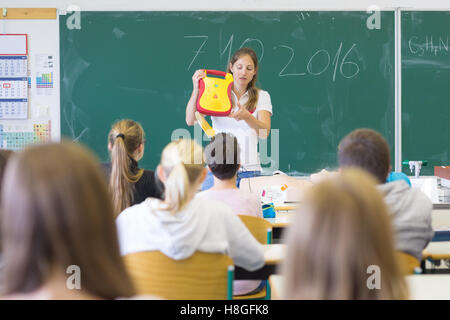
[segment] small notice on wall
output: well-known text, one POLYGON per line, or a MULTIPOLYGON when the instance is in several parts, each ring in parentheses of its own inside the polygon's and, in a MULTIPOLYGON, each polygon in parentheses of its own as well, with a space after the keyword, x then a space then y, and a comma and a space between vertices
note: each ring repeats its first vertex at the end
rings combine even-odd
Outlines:
POLYGON ((35 71, 36 91, 37 95, 46 95, 48 96, 54 94, 54 67, 55 65, 54 60, 54 56, 49 54, 36 54, 35 57, 35 67, 36 73, 35 71))
POLYGON ((18 56, 19 55, 25 56, 28 54, 27 39, 27 34, 0 34, 0 55, 8 55, 6 56, 14 55, 18 56))

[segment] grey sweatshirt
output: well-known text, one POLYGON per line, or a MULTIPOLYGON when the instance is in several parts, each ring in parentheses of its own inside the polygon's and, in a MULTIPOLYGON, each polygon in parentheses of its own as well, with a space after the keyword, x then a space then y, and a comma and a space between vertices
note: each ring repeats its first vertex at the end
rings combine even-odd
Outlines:
POLYGON ((384 196, 385 201, 390 211, 394 231, 397 250, 413 255, 420 261, 422 260, 422 251, 428 245, 434 234, 432 227, 431 220, 432 204, 428 197, 420 190, 415 188, 411 188, 404 180, 398 180, 377 186, 384 196))

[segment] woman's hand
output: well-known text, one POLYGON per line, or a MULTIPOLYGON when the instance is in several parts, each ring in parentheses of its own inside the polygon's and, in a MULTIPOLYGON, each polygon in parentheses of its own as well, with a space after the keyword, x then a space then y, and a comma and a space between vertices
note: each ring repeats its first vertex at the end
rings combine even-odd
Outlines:
POLYGON ((198 91, 198 88, 199 80, 205 77, 206 77, 206 75, 203 68, 198 70, 197 69, 192 77, 193 85, 193 91, 198 91))
POLYGON ((237 102, 238 110, 234 111, 232 111, 228 116, 235 119, 238 120, 236 121, 249 119, 250 116, 251 118, 251 113, 242 106, 241 106, 239 102, 237 102))

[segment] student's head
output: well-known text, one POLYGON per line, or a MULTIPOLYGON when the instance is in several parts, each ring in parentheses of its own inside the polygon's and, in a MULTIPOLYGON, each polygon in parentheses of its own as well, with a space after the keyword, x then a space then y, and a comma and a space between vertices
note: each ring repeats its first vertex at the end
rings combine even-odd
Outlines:
POLYGON ((141 177, 144 171, 138 170, 132 161, 138 161, 142 158, 144 150, 145 135, 142 127, 139 123, 132 120, 120 120, 113 124, 108 137, 108 148, 110 152, 111 160, 111 172, 109 185, 113 198, 113 203, 115 214, 118 214, 126 208, 130 206, 133 201, 133 184, 137 182, 141 177))
POLYGON ((235 177, 240 166, 239 146, 236 137, 230 134, 224 133, 219 133, 213 137, 208 145, 205 149, 205 154, 206 162, 210 170, 217 179, 224 180, 231 179, 235 177))
POLYGON ((246 105, 247 110, 251 111, 255 108, 258 98, 258 90, 256 86, 257 77, 258 73, 258 60, 256 54, 252 48, 243 47, 235 52, 231 58, 229 62, 227 68, 227 72, 233 73, 233 79, 235 84, 239 86, 244 86, 248 91, 249 99, 246 105))
POLYGON ((381 134, 371 129, 356 129, 342 139, 338 147, 338 160, 340 168, 351 167, 357 167, 365 169, 376 177, 379 183, 384 183, 390 170, 390 153, 388 144, 381 134))
POLYGON ((59 144, 32 146, 15 156, 8 164, 4 179, 2 211, 2 224, 4 272, 2 276, 6 294, 24 294, 32 292, 43 287, 56 276, 62 276, 64 281, 71 275, 65 273, 69 266, 77 266, 81 272, 81 289, 88 294, 102 298, 126 297, 134 294, 134 289, 119 253, 119 249, 111 201, 103 174, 96 159, 83 147, 67 142, 59 144))
POLYGON ((375 179, 363 170, 354 168, 343 169, 339 175, 323 181, 308 191, 301 206, 287 232, 286 240, 287 246, 286 260, 283 271, 286 278, 285 295, 287 299, 404 299, 407 295, 407 287, 396 260, 392 230, 388 214, 381 194, 377 191, 375 179), (369 289, 368 284, 376 286, 380 285, 380 289, 369 289))
POLYGON ((165 147, 162 154, 160 163, 157 168, 157 173, 160 179, 165 184, 165 201, 170 212, 175 213, 183 209, 189 202, 195 194, 205 177, 207 172, 203 156, 203 150, 201 146, 194 141, 189 139, 181 139, 172 142, 165 147))

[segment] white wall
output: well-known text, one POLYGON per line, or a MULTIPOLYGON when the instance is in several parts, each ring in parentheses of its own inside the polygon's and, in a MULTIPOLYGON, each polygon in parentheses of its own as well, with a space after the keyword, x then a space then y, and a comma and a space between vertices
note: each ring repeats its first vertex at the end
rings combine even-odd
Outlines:
MULTIPOLYGON (((0 20, 0 33, 5 33, 28 34, 28 57, 29 75, 32 79, 32 87, 35 88, 36 64, 36 56, 42 54, 55 56, 54 83, 53 94, 47 95, 44 93, 40 94, 34 89, 29 90, 29 103, 28 120, 1 120, 0 123, 4 125, 15 125, 21 128, 31 128, 34 123, 46 123, 51 119, 51 139, 58 142, 60 138, 60 95, 59 60, 59 23, 57 19, 51 20, 0 20)), ((17 129, 19 132, 23 129, 17 129)))
POLYGON ((363 10, 372 5, 376 5, 382 8, 410 7, 416 9, 450 9, 450 0, 338 0, 224 0, 219 1, 215 0, 170 0, 166 1, 142 0, 43 0, 39 1, 35 0, 3 0, 0 6, 5 7, 50 7, 64 9, 71 5, 77 5, 83 10, 182 10, 296 10, 319 9, 323 10, 330 9, 356 9, 363 10))

